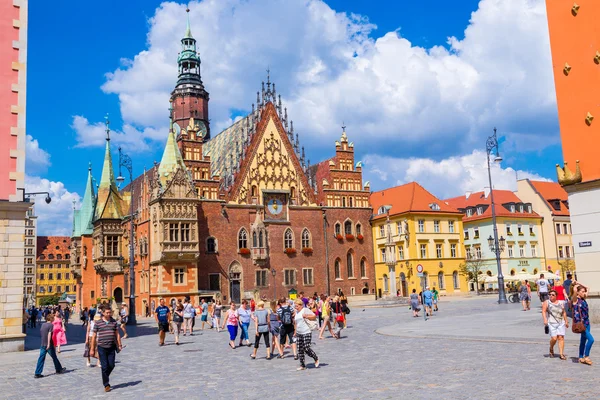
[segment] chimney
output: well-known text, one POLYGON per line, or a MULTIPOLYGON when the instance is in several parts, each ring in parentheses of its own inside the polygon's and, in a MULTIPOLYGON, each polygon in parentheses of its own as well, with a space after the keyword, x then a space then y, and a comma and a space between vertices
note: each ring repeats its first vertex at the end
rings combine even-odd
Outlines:
POLYGON ((468 199, 472 193, 471 191, 467 191, 465 195, 465 199, 468 199))
POLYGON ((491 188, 487 187, 485 188, 484 189, 484 197, 487 199, 490 193, 490 189, 491 188))

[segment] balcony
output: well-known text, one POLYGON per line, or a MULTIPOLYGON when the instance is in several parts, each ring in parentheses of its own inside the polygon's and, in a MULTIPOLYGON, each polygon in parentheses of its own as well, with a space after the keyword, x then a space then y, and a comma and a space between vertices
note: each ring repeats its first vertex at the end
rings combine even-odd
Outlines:
POLYGON ((119 257, 104 257, 95 260, 94 267, 97 273, 102 274, 118 274, 123 273, 123 268, 124 262, 123 258, 119 257))
POLYGON ((252 247, 251 250, 251 256, 254 263, 256 265, 262 266, 265 265, 268 259, 268 252, 266 248, 264 247, 252 247))
POLYGON ((199 248, 198 243, 194 242, 164 242, 161 246, 161 261, 167 261, 171 260, 194 261, 199 257, 199 248))

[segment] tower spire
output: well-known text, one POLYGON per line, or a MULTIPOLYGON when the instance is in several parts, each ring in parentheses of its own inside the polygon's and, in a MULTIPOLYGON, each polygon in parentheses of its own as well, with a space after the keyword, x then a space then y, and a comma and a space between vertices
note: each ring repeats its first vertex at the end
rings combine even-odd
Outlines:
POLYGON ((193 39, 193 37, 191 31, 189 14, 190 10, 189 8, 186 8, 187 18, 187 24, 185 33, 184 38, 189 38, 193 39))

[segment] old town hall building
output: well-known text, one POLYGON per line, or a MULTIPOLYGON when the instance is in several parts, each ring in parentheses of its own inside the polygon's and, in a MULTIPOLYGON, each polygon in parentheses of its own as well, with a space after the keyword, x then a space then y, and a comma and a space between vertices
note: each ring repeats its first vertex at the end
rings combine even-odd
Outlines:
POLYGON ((156 305, 160 296, 168 301, 188 295, 197 302, 200 297, 216 297, 225 302, 257 297, 276 298, 295 290, 308 295, 343 291, 348 295, 373 294, 375 289, 368 183, 363 185, 361 163, 354 160, 354 146, 343 129, 332 158, 311 166, 273 83, 268 78, 259 92, 251 113, 217 135, 211 133, 208 110, 209 96, 201 79, 199 58, 188 21, 178 60, 179 78, 171 96, 171 125, 161 162, 138 177, 129 185, 119 190, 115 182, 108 125, 104 161, 100 182, 96 189, 90 168, 81 208, 74 213, 71 258, 71 266, 78 279, 77 303, 83 307, 114 298, 117 304, 129 296, 130 206, 133 210, 134 240, 134 291, 137 314, 143 314, 156 305))

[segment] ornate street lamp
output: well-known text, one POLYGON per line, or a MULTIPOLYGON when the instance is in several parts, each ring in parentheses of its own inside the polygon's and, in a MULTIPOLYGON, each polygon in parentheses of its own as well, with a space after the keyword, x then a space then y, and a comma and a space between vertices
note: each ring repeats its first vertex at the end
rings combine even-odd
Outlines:
POLYGON ((492 183, 490 161, 490 155, 495 149, 494 162, 501 162, 502 158, 499 154, 498 139, 497 141, 496 127, 493 130, 493 135, 488 138, 486 142, 487 163, 491 202, 492 215, 493 233, 493 237, 488 238, 490 249, 495 255, 496 259, 498 274, 499 297, 498 304, 508 304, 508 301, 505 292, 503 272, 502 272, 500 256, 504 248, 505 241, 502 237, 502 247, 498 238, 493 189, 492 183))
POLYGON ((130 182, 130 212, 129 216, 130 220, 129 256, 129 283, 130 287, 129 294, 129 310, 128 325, 136 325, 135 298, 135 282, 134 259, 134 248, 135 244, 134 237, 134 217, 133 208, 134 190, 132 174, 132 162, 130 157, 122 152, 122 148, 119 146, 119 175, 116 179, 119 184, 123 183, 125 179, 121 173, 121 167, 123 167, 129 172, 130 182))
POLYGON ((271 271, 273 277, 274 295, 274 300, 277 301, 276 290, 277 283, 276 282, 276 276, 277 272, 276 272, 275 268, 272 268, 271 271))

